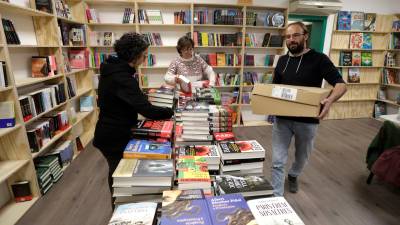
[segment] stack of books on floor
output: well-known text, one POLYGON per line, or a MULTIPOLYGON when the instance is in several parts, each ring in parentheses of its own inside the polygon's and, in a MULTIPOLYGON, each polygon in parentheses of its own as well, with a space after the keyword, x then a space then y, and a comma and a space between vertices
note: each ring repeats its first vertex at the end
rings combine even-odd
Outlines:
POLYGON ((218 143, 219 148, 221 156, 222 164, 222 170, 224 174, 237 175, 249 175, 247 174, 256 175, 262 175, 263 171, 263 166, 265 159, 265 149, 255 140, 248 140, 246 141, 234 141, 224 142, 218 143))
POLYGON ((185 156, 199 156, 204 157, 208 165, 208 171, 210 175, 219 175, 220 173, 220 169, 221 159, 219 151, 217 146, 215 145, 185 145, 187 146, 183 146, 177 147, 176 151, 178 157, 185 156))
POLYGON ((35 166, 38 170, 37 174, 39 182, 39 185, 41 189, 42 194, 46 193, 50 188, 51 186, 53 186, 48 183, 48 173, 50 173, 50 175, 52 183, 55 183, 62 177, 63 173, 62 168, 59 162, 59 160, 57 156, 49 155, 51 156, 45 156, 39 157, 35 159, 35 166))
POLYGON ((168 190, 172 188, 173 167, 173 163, 171 159, 162 160, 132 159, 122 159, 113 174, 113 197, 115 197, 115 204, 126 202, 152 201, 161 202, 161 195, 164 190, 168 190))
POLYGON ((152 105, 158 106, 172 108, 170 109, 174 108, 175 103, 174 98, 175 100, 175 90, 172 88, 165 86, 163 86, 157 89, 151 89, 147 90, 146 95, 147 93, 148 99, 152 105))
POLYGON ((211 185, 211 179, 208 170, 208 166, 206 161, 204 157, 194 156, 188 156, 179 156, 176 162, 176 169, 178 174, 177 178, 178 184, 178 189, 183 190, 200 189, 207 195, 212 195, 213 191, 211 185))

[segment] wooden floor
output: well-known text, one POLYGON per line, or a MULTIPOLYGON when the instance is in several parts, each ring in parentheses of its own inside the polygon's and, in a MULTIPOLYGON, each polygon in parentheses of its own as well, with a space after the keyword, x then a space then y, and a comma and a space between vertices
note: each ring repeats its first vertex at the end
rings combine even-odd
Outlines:
MULTIPOLYGON (((400 225, 400 190, 375 180, 369 186, 365 182, 369 172, 366 168, 365 160, 366 150, 370 142, 379 129, 381 123, 372 119, 359 119, 355 120, 334 120, 322 122, 319 128, 314 150, 310 161, 300 179, 300 189, 297 194, 285 193, 287 199, 307 225, 400 225)), ((67 170, 62 178, 51 191, 38 201, 17 224, 60 225, 98 225, 107 224, 111 215, 110 196, 107 192, 106 171, 105 161, 93 147, 89 147, 79 156, 67 170)), ((235 133, 238 139, 255 139, 268 149, 265 168, 266 175, 270 178, 271 156, 271 127, 248 127, 246 128, 238 128, 235 133)))

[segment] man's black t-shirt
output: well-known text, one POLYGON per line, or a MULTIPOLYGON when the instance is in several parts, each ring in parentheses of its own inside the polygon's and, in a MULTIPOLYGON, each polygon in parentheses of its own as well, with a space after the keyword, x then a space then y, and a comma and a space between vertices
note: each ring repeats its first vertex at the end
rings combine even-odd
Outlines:
MULTIPOLYGON (((280 84, 315 87, 321 87, 323 79, 333 86, 337 83, 344 83, 344 82, 340 74, 332 62, 325 54, 317 52, 311 48, 308 52, 300 56, 294 57, 290 56, 287 54, 280 57, 275 70, 273 83, 280 84)), ((319 119, 308 117, 285 117, 281 116, 278 118, 282 118, 300 122, 313 123, 319 123, 319 119)))

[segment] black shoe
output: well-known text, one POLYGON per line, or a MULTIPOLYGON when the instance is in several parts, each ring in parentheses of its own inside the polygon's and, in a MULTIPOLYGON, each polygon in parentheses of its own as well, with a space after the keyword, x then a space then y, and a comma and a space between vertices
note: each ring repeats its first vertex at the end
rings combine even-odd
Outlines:
POLYGON ((298 191, 298 186, 297 177, 294 177, 290 175, 288 175, 289 187, 289 191, 292 193, 297 193, 298 191))

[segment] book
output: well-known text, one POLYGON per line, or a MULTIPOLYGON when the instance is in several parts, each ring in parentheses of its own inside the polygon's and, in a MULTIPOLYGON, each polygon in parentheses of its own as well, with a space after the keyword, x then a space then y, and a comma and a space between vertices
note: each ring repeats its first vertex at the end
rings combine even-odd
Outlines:
POLYGON ((367 31, 375 31, 376 29, 376 18, 377 14, 375 13, 365 13, 364 16, 364 30, 367 31))
POLYGON ((304 225, 304 223, 287 201, 286 201, 284 197, 271 197, 267 198, 264 198, 251 200, 247 201, 247 203, 258 224, 259 225, 268 225, 272 224, 279 225, 285 225, 289 224, 296 225, 304 225))
POLYGON ((349 11, 339 11, 338 13, 337 26, 337 30, 351 30, 351 12, 349 11))
POLYGON ((112 176, 113 178, 113 186, 127 185, 128 186, 166 186, 170 187, 172 183, 173 172, 173 165, 172 160, 148 160, 126 159, 122 158, 112 176))
POLYGON ((45 77, 49 75, 50 70, 49 63, 47 59, 47 57, 37 56, 32 56, 31 63, 31 69, 32 71, 31 76, 34 77, 45 77))
POLYGON ((351 30, 358 30, 363 31, 364 29, 364 12, 355 11, 351 11, 351 30))
POLYGON ((171 158, 171 154, 172 150, 170 142, 160 143, 153 141, 144 140, 132 139, 134 140, 130 140, 125 149, 123 154, 123 158, 127 158, 148 159, 167 159, 171 158))
POLYGON ((201 156, 205 158, 207 163, 210 164, 219 164, 220 162, 220 156, 217 145, 195 145, 189 146, 191 145, 187 146, 184 146, 178 147, 178 151, 177 151, 179 156, 201 156))
POLYGON ((244 197, 251 196, 260 196, 269 195, 273 194, 273 187, 265 177, 261 176, 239 176, 223 175, 219 175, 221 176, 216 176, 215 181, 217 191, 220 195, 236 193, 241 193, 244 197))
POLYGON ((352 51, 352 66, 361 66, 361 51, 352 51))
POLYGON ((154 223, 156 213, 157 209, 157 203, 151 202, 141 202, 139 203, 131 203, 118 205, 114 211, 112 216, 108 224, 109 225, 135 224, 148 225, 153 225, 154 223))
POLYGON ((372 58, 372 52, 362 52, 361 55, 361 66, 371 66, 373 65, 372 58))
POLYGON ((265 149, 255 140, 250 140, 246 141, 232 141, 218 144, 220 151, 222 159, 222 160, 233 159, 257 158, 264 158, 265 156, 265 149))
POLYGON ((363 36, 362 41, 363 39, 362 44, 362 49, 372 49, 372 34, 370 33, 363 33, 362 36, 363 36))
POLYGON ((247 204, 245 200, 241 194, 225 194, 227 195, 211 197, 206 197, 206 201, 208 206, 209 214, 211 218, 213 225, 228 225, 232 224, 249 225, 256 225, 255 219, 247 204))
POLYGON ((173 125, 174 127, 173 121, 169 120, 138 120, 138 121, 135 127, 131 129, 133 134, 137 136, 148 137, 154 137, 171 138, 171 136, 173 129, 173 125))
POLYGON ((190 94, 192 93, 192 89, 191 82, 188 78, 182 75, 178 75, 178 79, 180 80, 179 84, 180 86, 180 90, 185 93, 190 93, 190 94))
POLYGON ((83 112, 89 112, 93 110, 94 109, 93 102, 93 96, 83 96, 81 97, 80 98, 80 111, 83 112))
POLYGON ((348 75, 348 82, 351 83, 360 83, 360 68, 349 68, 348 75))
POLYGON ((28 181, 17 181, 12 184, 11 187, 14 197, 15 202, 20 202, 29 201, 33 199, 33 196, 30 187, 30 182, 28 181))
POLYGON ((361 49, 363 45, 363 33, 351 33, 350 38, 350 49, 361 49))
POLYGON ((14 102, 12 101, 3 101, 5 102, 0 102, 0 128, 5 128, 14 127, 15 125, 15 119, 14 102))
POLYGON ((163 197, 161 219, 161 224, 166 225, 184 225, 195 224, 192 222, 196 222, 196 224, 212 224, 209 214, 207 204, 205 200, 204 193, 200 190, 172 190, 170 191, 163 191, 163 197))
POLYGON ((36 8, 37 10, 49 13, 50 13, 54 12, 52 10, 52 4, 51 0, 36 0, 35 3, 36 4, 36 8))
POLYGON ((340 54, 340 58, 339 65, 342 66, 352 66, 352 52, 350 51, 341 51, 340 54))
POLYGON ((0 61, 0 88, 4 88, 8 86, 8 79, 7 74, 6 63, 4 61, 0 61))

